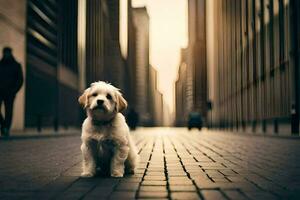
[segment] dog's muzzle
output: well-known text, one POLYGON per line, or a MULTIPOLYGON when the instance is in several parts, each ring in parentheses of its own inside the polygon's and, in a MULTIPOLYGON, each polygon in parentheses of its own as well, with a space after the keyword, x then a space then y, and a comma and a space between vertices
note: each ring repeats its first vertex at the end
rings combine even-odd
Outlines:
POLYGON ((93 108, 93 110, 97 110, 105 112, 108 110, 103 106, 95 106, 97 107, 93 108))
POLYGON ((97 101, 97 105, 92 109, 94 110, 107 111, 107 109, 104 105, 104 100, 98 99, 97 101))

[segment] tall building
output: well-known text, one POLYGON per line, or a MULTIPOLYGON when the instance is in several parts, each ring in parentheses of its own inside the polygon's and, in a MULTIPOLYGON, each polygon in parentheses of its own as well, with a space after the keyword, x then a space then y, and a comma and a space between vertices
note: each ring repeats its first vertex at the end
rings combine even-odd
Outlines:
POLYGON ((125 96, 128 101, 129 105, 130 106, 134 109, 137 109, 135 108, 136 102, 136 94, 135 96, 136 88, 135 82, 136 76, 136 28, 133 21, 133 17, 132 12, 133 10, 131 0, 127 1, 128 24, 127 45, 127 51, 126 68, 126 72, 127 76, 125 79, 127 84, 126 85, 126 89, 125 96))
POLYGON ((106 60, 108 61, 105 65, 106 69, 105 70, 106 74, 105 79, 106 80, 110 82, 119 88, 123 91, 125 90, 124 74, 125 70, 125 61, 123 57, 122 57, 119 37, 120 17, 120 0, 106 0, 109 14, 109 22, 110 28, 107 36, 108 46, 106 53, 107 51, 107 56, 106 60))
MULTIPOLYGON (((26 48, 26 12, 27 0, 21 0, 19 1, 1 1, 0 4, 0 49, 2 55, 2 50, 4 46, 9 46, 13 49, 13 53, 17 61, 21 64, 23 69, 23 73, 25 74, 26 68, 26 53, 24 49, 26 48)), ((15 100, 13 118, 13 128, 14 130, 18 129, 19 130, 23 129, 24 125, 25 109, 24 102, 25 104, 25 86, 23 86, 17 95, 15 100)))
POLYGON ((250 132, 284 134, 299 133, 299 82, 300 78, 299 65, 299 43, 300 5, 299 1, 293 0, 289 1, 275 0, 249 0, 247 1, 237 0, 233 2, 212 0, 207 2, 207 8, 206 12, 208 21, 207 24, 207 42, 211 44, 207 54, 209 72, 210 94, 213 104, 211 115, 211 123, 215 126, 223 127, 250 132))
POLYGON ((189 41, 187 49, 182 51, 182 59, 180 64, 179 71, 184 69, 184 74, 180 74, 183 72, 178 72, 178 80, 176 83, 176 95, 176 115, 178 118, 175 120, 177 125, 182 125, 187 122, 187 117, 189 112, 199 112, 205 119, 207 112, 207 103, 208 99, 207 94, 207 76, 206 53, 206 37, 205 14, 205 0, 188 0, 188 21, 189 41), (180 95, 182 93, 187 95, 182 98, 180 95), (184 117, 180 117, 179 112, 184 117))
POLYGON ((25 127, 53 127, 57 130, 59 126, 78 126, 79 118, 79 110, 73 108, 77 108, 77 104, 74 100, 78 95, 78 82, 77 53, 77 25, 76 21, 77 13, 77 1, 45 1, 41 2, 32 0, 26 2, 27 15, 22 16, 26 19, 26 29, 25 33, 26 41, 26 56, 26 60, 25 64, 26 68, 25 107, 25 127))
POLYGON ((104 80, 105 56, 106 39, 105 37, 108 33, 109 26, 108 19, 108 10, 105 1, 92 0, 88 1, 84 0, 85 6, 82 6, 80 9, 84 10, 85 14, 81 16, 83 17, 82 23, 87 25, 81 29, 86 32, 84 36, 83 34, 81 40, 85 40, 84 44, 81 48, 85 51, 85 55, 82 62, 85 66, 85 83, 86 87, 91 83, 98 80, 104 80))
POLYGON ((87 85, 95 81, 101 80, 109 82, 122 89, 124 89, 124 78, 125 62, 123 58, 122 58, 119 41, 119 0, 104 0, 100 1, 96 0, 92 0, 90 1, 86 1, 86 8, 84 7, 81 9, 86 9, 86 16, 82 16, 82 19, 86 17, 85 21, 86 25, 86 36, 85 49, 86 75, 86 81, 87 85))
POLYGON ((22 130, 26 128, 36 128, 40 129, 49 128, 57 130, 62 127, 79 127, 81 116, 80 108, 77 101, 79 94, 92 82, 99 80, 104 80, 112 83, 118 87, 124 89, 124 78, 125 62, 121 55, 119 40, 119 0, 69 0, 61 1, 53 0, 49 1, 21 0, 17 2, 13 1, 0 2, 0 47, 9 46, 13 48, 13 53, 22 66, 24 71, 25 83, 16 99, 14 112, 13 125, 13 130, 22 130))
POLYGON ((155 126, 162 126, 164 125, 163 120, 163 107, 164 109, 163 101, 163 97, 162 93, 158 90, 158 81, 157 72, 155 68, 150 65, 149 68, 149 101, 150 109, 151 121, 150 125, 155 126))
POLYGON ((42 2, 27 0, 27 23, 26 38, 27 42, 26 55, 26 91, 25 114, 25 127, 39 128, 50 127, 57 130, 60 127, 66 127, 73 126, 77 127, 80 119, 80 114, 77 102, 73 100, 78 97, 79 91, 78 92, 79 76, 77 58, 77 1, 46 1, 42 2))
POLYGON ((192 71, 193 78, 193 89, 194 93, 193 94, 194 98, 193 103, 193 110, 199 112, 204 117, 206 117, 207 109, 207 76, 206 53, 206 33, 205 18, 206 20, 205 11, 205 6, 206 0, 188 0, 188 13, 189 46, 190 52, 189 56, 191 56, 190 60, 190 67, 192 71))
POLYGON ((139 113, 141 126, 142 125, 146 126, 151 124, 151 118, 149 96, 149 31, 149 17, 147 11, 145 7, 139 8, 132 8, 129 0, 128 11, 128 54, 127 63, 128 83, 127 94, 130 106, 132 107, 139 113))
POLYGON ((192 93, 188 90, 187 73, 187 66, 188 68, 187 57, 188 49, 181 49, 181 60, 180 65, 178 71, 178 77, 175 83, 175 109, 176 107, 175 114, 175 125, 178 126, 182 126, 186 125, 188 114, 191 110, 192 102, 192 93))

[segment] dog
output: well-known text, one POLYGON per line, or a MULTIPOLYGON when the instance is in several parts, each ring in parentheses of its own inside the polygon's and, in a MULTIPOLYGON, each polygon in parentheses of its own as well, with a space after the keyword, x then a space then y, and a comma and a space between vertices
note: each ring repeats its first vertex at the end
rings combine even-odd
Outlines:
POLYGON ((82 143, 81 148, 83 159, 83 170, 81 176, 84 177, 95 177, 98 167, 102 173, 109 173, 113 177, 123 177, 125 172, 133 174, 138 164, 139 158, 135 144, 132 139, 125 118, 121 113, 121 112, 127 108, 127 102, 122 95, 119 89, 108 83, 102 81, 98 81, 91 84, 78 99, 79 102, 83 107, 86 110, 87 116, 82 125, 82 133, 81 137, 82 143))

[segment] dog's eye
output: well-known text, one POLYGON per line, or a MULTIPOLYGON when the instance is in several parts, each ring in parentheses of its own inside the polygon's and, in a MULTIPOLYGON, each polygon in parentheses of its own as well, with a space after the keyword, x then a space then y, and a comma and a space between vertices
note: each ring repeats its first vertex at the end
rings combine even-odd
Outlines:
POLYGON ((109 94, 107 94, 106 98, 110 100, 112 99, 112 96, 109 94))
POLYGON ((92 96, 95 97, 97 96, 97 93, 93 93, 92 96))

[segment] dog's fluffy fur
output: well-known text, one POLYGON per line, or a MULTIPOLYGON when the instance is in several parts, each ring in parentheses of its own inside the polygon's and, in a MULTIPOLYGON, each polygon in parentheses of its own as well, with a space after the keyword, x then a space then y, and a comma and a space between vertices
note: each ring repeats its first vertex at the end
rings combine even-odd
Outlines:
POLYGON ((99 167, 102 172, 108 173, 113 177, 123 177, 125 171, 128 173, 133 173, 137 166, 139 157, 137 153, 136 147, 130 136, 130 133, 124 117, 120 112, 127 108, 127 102, 122 96, 118 89, 110 84, 100 81, 91 84, 79 98, 79 102, 85 109, 87 113, 87 117, 84 121, 82 127, 82 137, 81 135, 82 142, 81 149, 83 157, 83 170, 81 176, 86 177, 93 177, 96 173, 96 169, 99 167))

